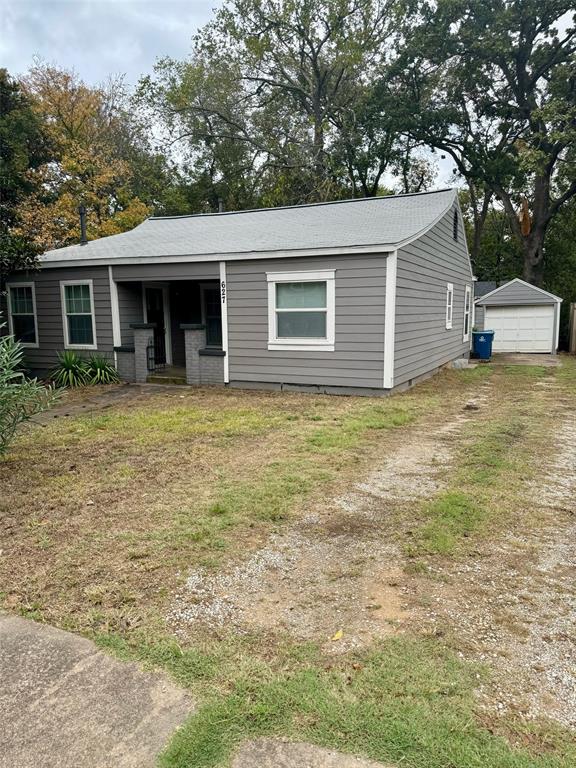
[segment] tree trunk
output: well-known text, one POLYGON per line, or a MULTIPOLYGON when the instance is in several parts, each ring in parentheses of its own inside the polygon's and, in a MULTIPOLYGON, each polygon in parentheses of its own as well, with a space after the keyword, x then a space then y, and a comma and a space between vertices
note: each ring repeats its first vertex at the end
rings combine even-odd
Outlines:
POLYGON ((313 142, 314 164, 314 169, 317 182, 322 183, 324 180, 325 175, 324 154, 324 136, 323 117, 319 107, 315 112, 314 117, 314 133, 313 142))
POLYGON ((543 277, 543 260, 544 232, 537 231, 532 233, 528 237, 523 239, 523 279, 528 282, 538 287, 542 287, 543 277))

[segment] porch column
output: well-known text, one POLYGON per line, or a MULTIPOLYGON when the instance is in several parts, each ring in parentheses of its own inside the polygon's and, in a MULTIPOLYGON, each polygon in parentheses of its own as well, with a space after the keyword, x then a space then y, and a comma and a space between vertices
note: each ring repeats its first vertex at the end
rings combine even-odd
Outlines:
POLYGON ((190 385, 200 385, 201 381, 200 372, 200 365, 199 350, 205 347, 206 343, 206 339, 205 326, 201 324, 183 324, 179 327, 184 330, 185 340, 186 383, 190 385))
POLYGON ((154 335, 155 323, 137 323, 130 326, 134 332, 134 348, 135 374, 134 379, 136 383, 145 383, 150 372, 148 369, 147 350, 149 345, 154 343, 154 335))

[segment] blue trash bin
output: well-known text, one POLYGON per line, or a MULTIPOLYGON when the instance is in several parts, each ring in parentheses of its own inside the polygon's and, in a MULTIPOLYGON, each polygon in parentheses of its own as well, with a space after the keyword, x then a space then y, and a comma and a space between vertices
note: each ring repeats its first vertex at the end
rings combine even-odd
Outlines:
POLYGON ((483 331, 472 331, 473 341, 472 348, 474 357, 475 357, 481 360, 490 360, 492 353, 492 347, 494 335, 494 331, 490 330, 483 331))

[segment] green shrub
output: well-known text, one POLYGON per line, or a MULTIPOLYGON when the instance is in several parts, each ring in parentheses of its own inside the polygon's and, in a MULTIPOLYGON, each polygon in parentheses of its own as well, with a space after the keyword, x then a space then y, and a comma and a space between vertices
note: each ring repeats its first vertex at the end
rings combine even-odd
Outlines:
POLYGON ((107 358, 97 355, 93 355, 88 358, 81 357, 74 351, 67 350, 58 354, 58 364, 52 372, 51 377, 57 386, 69 388, 90 385, 115 383, 120 381, 116 368, 107 358))
POLYGON ((58 364, 51 373, 51 378, 58 387, 66 387, 70 388, 84 386, 90 383, 88 366, 86 360, 73 351, 67 350, 62 352, 58 353, 58 364))
POLYGON ((87 362, 87 369, 90 384, 109 384, 119 382, 120 378, 114 365, 106 357, 94 355, 89 358, 87 362))
POLYGON ((60 395, 53 387, 45 387, 35 379, 27 379, 20 369, 23 356, 23 349, 20 343, 12 336, 1 336, 0 341, 0 455, 5 453, 14 435, 19 424, 28 420, 34 415, 49 408, 60 395))

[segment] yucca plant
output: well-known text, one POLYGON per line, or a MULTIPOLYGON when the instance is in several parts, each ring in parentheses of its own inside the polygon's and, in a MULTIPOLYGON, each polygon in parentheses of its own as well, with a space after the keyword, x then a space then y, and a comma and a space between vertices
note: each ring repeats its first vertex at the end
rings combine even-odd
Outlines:
POLYGON ((90 383, 89 368, 86 360, 73 351, 67 350, 62 352, 58 353, 58 364, 51 373, 50 377, 58 387, 65 387, 72 388, 86 385, 90 383))
POLYGON ((109 384, 119 382, 120 378, 116 369, 112 363, 106 357, 94 355, 88 358, 87 365, 88 378, 90 384, 109 384))

